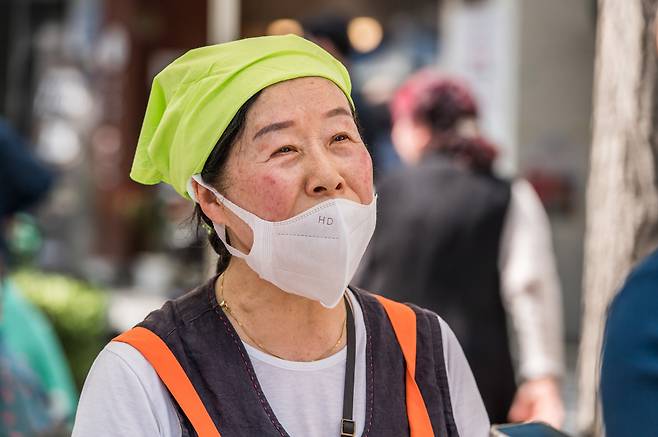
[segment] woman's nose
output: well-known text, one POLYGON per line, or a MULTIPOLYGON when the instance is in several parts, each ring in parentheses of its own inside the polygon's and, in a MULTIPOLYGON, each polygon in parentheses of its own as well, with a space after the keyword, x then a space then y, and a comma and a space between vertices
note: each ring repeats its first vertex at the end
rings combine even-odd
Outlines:
POLYGON ((345 188, 345 181, 335 162, 330 158, 322 154, 313 158, 309 166, 308 172, 309 176, 307 182, 307 190, 310 195, 329 195, 342 192, 345 188))

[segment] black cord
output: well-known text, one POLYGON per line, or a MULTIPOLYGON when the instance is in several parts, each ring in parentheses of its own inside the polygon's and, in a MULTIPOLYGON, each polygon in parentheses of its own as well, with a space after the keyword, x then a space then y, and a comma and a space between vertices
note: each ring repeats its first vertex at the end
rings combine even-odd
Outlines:
POLYGON ((356 343, 355 322, 349 298, 345 295, 347 323, 346 325, 347 333, 347 354, 344 391, 343 412, 343 418, 341 424, 341 437, 351 437, 355 436, 356 428, 353 418, 354 386, 356 361, 356 343))

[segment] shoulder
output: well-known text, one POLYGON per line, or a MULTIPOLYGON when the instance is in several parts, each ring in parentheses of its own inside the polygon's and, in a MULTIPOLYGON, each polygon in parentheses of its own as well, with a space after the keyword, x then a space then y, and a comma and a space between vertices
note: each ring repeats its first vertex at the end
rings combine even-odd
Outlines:
MULTIPOLYGON (((449 160, 439 155, 428 155, 420 162, 413 165, 402 164, 398 167, 389 171, 377 179, 377 191, 394 191, 409 190, 413 192, 424 191, 431 189, 431 187, 417 186, 421 182, 434 182, 438 180, 453 180, 469 174, 469 173, 449 160)), ((394 199, 397 201, 405 199, 394 199)))
MULTIPOLYGON (((480 394, 469 364, 458 340, 451 328, 440 316, 433 312, 410 304, 417 314, 418 354, 418 363, 431 363, 432 370, 438 381, 437 387, 448 392, 443 396, 448 399, 449 405, 456 428, 461 436, 479 436, 488 434, 489 424, 488 417, 480 394)), ((428 374, 429 370, 421 367, 417 370, 417 378, 431 378, 428 374)))
POLYGON ((89 390, 100 385, 104 386, 107 393, 122 397, 130 393, 143 392, 152 404, 157 404, 159 399, 168 393, 154 369, 138 350, 128 344, 112 341, 103 349, 95 361, 85 383, 85 390, 89 390))
MULTIPOLYGON (((434 357, 441 353, 441 362, 435 361, 436 372, 445 378, 449 395, 451 411, 460 436, 487 436, 490 424, 486 410, 471 369, 458 340, 451 328, 440 316, 426 309, 422 309, 423 316, 427 319, 428 323, 438 328, 438 334, 434 331, 435 342, 440 339, 440 343, 435 348, 434 357)), ((419 337, 423 337, 419 324, 419 337)))
MULTIPOLYGON (((453 331, 445 321, 434 312, 411 303, 401 303, 387 299, 385 300, 395 305, 402 305, 411 309, 415 315, 416 347, 417 354, 421 357, 421 361, 428 364, 436 372, 440 374, 445 372, 448 382, 461 380, 465 374, 471 375, 471 371, 459 342, 453 331)), ((375 301, 379 300, 374 294, 358 289, 358 294, 363 301, 375 301)))
POLYGON ((614 334, 617 329, 622 329, 629 334, 637 328, 650 323, 658 316, 658 289, 656 285, 658 281, 658 251, 656 251, 637 266, 628 277, 622 288, 610 305, 608 317, 608 331, 613 330, 608 334, 614 334))
POLYGON ((642 261, 631 273, 628 277, 618 297, 617 301, 624 302, 628 300, 632 301, 641 299, 658 300, 658 291, 655 287, 656 281, 658 281, 658 249, 642 261))
POLYGON ((153 368, 139 351, 129 344, 115 341, 111 341, 105 347, 98 356, 94 365, 96 367, 95 371, 99 371, 113 378, 128 374, 132 375, 141 381, 145 389, 160 388, 161 384, 156 372, 153 368))
POLYGON ((177 298, 166 302, 161 308, 151 312, 138 326, 144 327, 156 333, 164 340, 179 327, 195 320, 205 313, 213 311, 214 290, 215 276, 205 283, 177 298))
POLYGON ((655 429, 658 425, 658 418, 655 414, 655 406, 658 401, 658 370, 655 365, 658 360, 658 328, 656 324, 658 317, 658 252, 655 252, 641 263, 629 276, 625 284, 610 306, 603 344, 600 387, 605 425, 612 435, 621 434, 629 429, 638 430, 632 435, 641 434, 640 430, 655 429))
MULTIPOLYGON (((434 351, 435 355, 439 358, 453 353, 455 345, 459 348, 459 344, 453 332, 445 321, 435 313, 429 310, 410 303, 402 303, 380 296, 377 294, 355 287, 351 287, 360 302, 367 312, 377 312, 381 314, 386 312, 384 304, 395 307, 405 307, 413 311, 416 327, 417 341, 419 345, 417 350, 426 351, 434 351)), ((405 319, 411 321, 414 319, 405 319)))
POLYGON ((441 353, 446 366, 446 371, 450 371, 450 364, 455 362, 455 356, 461 356, 462 350, 458 340, 447 322, 434 312, 430 310, 411 304, 405 304, 412 308, 416 315, 418 340, 420 343, 425 342, 434 348, 436 353, 441 353))
MULTIPOLYGON (((415 327, 416 337, 416 378, 424 395, 443 405, 462 436, 478 436, 487 434, 489 423, 483 403, 467 361, 455 335, 446 322, 435 313, 412 304, 403 304, 387 299, 383 301, 399 309, 401 305, 412 310, 415 316, 415 327)), ((383 318, 385 310, 376 295, 359 289, 354 290, 365 311, 378 312, 383 318)), ((414 318, 406 318, 406 322, 412 322, 414 318)))
POLYGON ((537 197, 536 192, 532 186, 529 181, 522 177, 518 177, 510 181, 510 186, 512 194, 515 198, 532 197, 533 198, 537 197))
POLYGON ((515 178, 510 185, 510 200, 513 205, 520 210, 530 214, 535 213, 535 211, 543 211, 543 206, 538 194, 534 187, 525 179, 521 178, 515 178))
POLYGON ((382 175, 377 179, 376 186, 377 192, 381 195, 383 194, 386 200, 386 193, 394 193, 403 190, 408 186, 412 185, 412 182, 418 177, 418 172, 413 168, 402 164, 399 168, 396 168, 382 175))
POLYGON ((658 250, 642 262, 628 277, 622 288, 610 305, 608 316, 606 334, 606 343, 614 346, 632 349, 637 352, 641 351, 644 346, 650 347, 652 345, 640 343, 656 334, 654 323, 658 314, 658 289, 656 285, 658 281, 658 250))
POLYGON ((176 413, 167 391, 155 371, 142 355, 130 345, 111 341, 97 357, 85 381, 78 408, 73 436, 94 435, 108 436, 121 435, 154 435, 166 437, 174 437, 180 435, 180 427, 176 413))

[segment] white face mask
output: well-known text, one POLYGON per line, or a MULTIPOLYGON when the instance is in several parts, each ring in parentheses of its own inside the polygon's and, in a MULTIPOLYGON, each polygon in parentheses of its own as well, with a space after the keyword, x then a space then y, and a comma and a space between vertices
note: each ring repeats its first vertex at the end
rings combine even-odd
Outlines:
MULTIPOLYGON (((289 219, 278 222, 266 221, 234 204, 202 181, 200 175, 194 175, 193 179, 214 193, 220 202, 250 226, 253 232, 253 244, 249 254, 245 254, 228 244, 224 225, 213 224, 217 234, 232 255, 241 258, 263 279, 272 283, 284 291, 318 301, 325 307, 332 308, 338 304, 349 282, 353 277, 375 229, 376 217, 376 197, 367 205, 345 199, 333 199, 325 201, 289 219)), ((195 193, 190 189, 190 194, 193 199, 195 193)))

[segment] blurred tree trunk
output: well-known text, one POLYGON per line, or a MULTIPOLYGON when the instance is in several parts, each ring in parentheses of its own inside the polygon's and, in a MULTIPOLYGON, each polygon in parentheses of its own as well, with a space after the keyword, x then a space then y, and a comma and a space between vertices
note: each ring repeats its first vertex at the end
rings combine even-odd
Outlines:
POLYGON ((583 435, 602 436, 600 409, 598 405, 598 389, 601 343, 607 307, 633 265, 658 244, 658 123, 656 75, 656 38, 654 28, 654 18, 658 0, 599 0, 599 7, 593 114, 593 138, 587 194, 587 226, 585 248, 584 294, 584 313, 579 365, 579 391, 578 426, 583 435))

